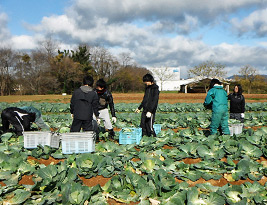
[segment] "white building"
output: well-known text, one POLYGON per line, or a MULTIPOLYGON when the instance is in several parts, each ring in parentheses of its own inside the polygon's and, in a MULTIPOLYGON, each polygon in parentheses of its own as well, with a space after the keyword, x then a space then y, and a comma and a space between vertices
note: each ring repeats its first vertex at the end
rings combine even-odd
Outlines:
POLYGON ((180 68, 178 67, 162 67, 160 68, 152 68, 150 69, 153 75, 158 86, 160 91, 180 91, 180 85, 181 85, 188 82, 185 80, 181 80, 180 77, 180 68))

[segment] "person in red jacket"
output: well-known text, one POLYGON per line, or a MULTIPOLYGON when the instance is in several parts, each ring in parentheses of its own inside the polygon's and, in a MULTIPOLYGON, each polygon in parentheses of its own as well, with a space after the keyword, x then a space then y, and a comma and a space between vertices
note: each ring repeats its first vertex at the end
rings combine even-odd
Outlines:
POLYGON ((83 86, 75 90, 72 96, 70 104, 70 111, 73 118, 73 120, 70 131, 73 132, 80 132, 81 128, 85 131, 92 131, 97 129, 93 126, 93 113, 94 113, 98 122, 99 122, 99 118, 98 105, 99 105, 97 93, 94 91, 92 87, 94 82, 93 78, 90 76, 85 76, 83 80, 83 86))
POLYGON ((140 105, 135 111, 135 112, 139 113, 142 108, 143 108, 141 119, 140 127, 142 128, 142 136, 147 135, 145 136, 149 136, 153 135, 155 138, 156 136, 153 126, 155 119, 155 115, 158 104, 159 96, 159 87, 154 83, 154 79, 152 75, 151 74, 147 74, 143 76, 143 81, 146 85, 145 92, 143 99, 140 105))

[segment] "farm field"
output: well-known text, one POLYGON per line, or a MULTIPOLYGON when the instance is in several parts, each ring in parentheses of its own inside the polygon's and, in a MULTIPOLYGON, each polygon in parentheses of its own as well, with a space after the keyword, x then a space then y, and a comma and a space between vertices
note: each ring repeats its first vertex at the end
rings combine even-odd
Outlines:
MULTIPOLYGON (((138 127, 141 115, 133 112, 142 99, 143 93, 133 94, 114 94, 114 98, 118 121, 114 125, 116 132, 115 140, 109 140, 106 133, 100 133, 100 142, 96 143, 95 153, 63 155, 61 149, 51 148, 47 146, 41 146, 35 149, 23 149, 23 136, 17 137, 10 133, 2 135, 0 146, 0 202, 15 204, 119 204, 211 204, 267 204, 267 145, 267 106, 266 95, 245 95, 246 101, 246 110, 243 133, 231 136, 221 135, 207 136, 207 129, 211 115, 210 111, 205 110, 202 104, 206 94, 188 94, 162 93, 155 124, 160 124, 162 129, 156 138, 144 137, 139 144, 119 145, 119 131, 124 128, 138 127)), ((63 134, 68 131, 72 120, 69 114, 69 103, 70 96, 53 96, 49 100, 48 96, 27 96, 24 100, 17 96, 6 96, 12 98, 1 100, 0 108, 11 106, 33 105, 42 111, 45 122, 55 130, 63 134)))
MULTIPOLYGON (((48 102, 54 102, 69 103, 70 101, 71 95, 21 95, 23 96, 17 95, 13 95, 11 96, 0 96, 0 102, 14 102, 25 101, 48 102)), ((205 93, 165 93, 163 91, 160 95, 159 103, 172 103, 170 104, 177 103, 203 103, 204 100, 206 95, 205 93)), ((117 103, 140 103, 142 99, 143 95, 143 93, 113 93, 114 102, 117 103)), ((244 94, 244 96, 246 100, 246 102, 267 102, 267 94, 244 94)))

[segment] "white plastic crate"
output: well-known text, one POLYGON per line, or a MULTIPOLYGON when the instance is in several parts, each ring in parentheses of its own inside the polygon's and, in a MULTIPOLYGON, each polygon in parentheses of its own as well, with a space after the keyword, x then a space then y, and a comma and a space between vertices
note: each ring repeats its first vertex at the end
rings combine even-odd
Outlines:
POLYGON ((233 136, 235 134, 241 134, 242 132, 243 126, 242 122, 241 124, 231 124, 229 125, 230 135, 233 136))
POLYGON ((62 153, 64 154, 81 153, 85 153, 94 152, 95 150, 95 142, 96 136, 95 132, 91 131, 87 131, 89 132, 79 132, 63 133, 61 134, 62 142, 61 140, 62 149, 62 153))
POLYGON ((43 146, 45 145, 57 148, 59 147, 59 142, 60 138, 59 135, 54 134, 50 132, 40 131, 27 131, 23 133, 24 139, 24 148, 32 149, 33 148, 37 148, 38 145, 42 145, 43 146))

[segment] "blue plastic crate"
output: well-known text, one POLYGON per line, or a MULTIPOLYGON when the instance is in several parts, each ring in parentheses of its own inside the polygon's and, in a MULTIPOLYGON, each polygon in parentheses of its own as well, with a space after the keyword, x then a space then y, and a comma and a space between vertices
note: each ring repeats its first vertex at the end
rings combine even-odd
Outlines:
POLYGON ((159 134, 161 131, 161 124, 154 124, 153 127, 154 129, 156 134, 159 134))
POLYGON ((140 128, 122 128, 122 129, 119 133, 119 144, 132 144, 137 143, 135 144, 140 144, 140 143, 142 136, 142 129, 140 128), (127 131, 127 130, 131 130, 132 131, 127 131))

